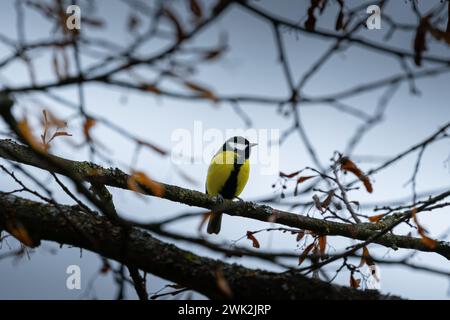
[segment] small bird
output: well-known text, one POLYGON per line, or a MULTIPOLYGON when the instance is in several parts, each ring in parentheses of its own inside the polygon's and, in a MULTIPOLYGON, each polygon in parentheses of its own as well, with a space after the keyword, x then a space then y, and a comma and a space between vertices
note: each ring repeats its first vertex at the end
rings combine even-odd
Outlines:
MULTIPOLYGON (((235 136, 227 140, 215 155, 211 161, 208 171, 206 181, 206 193, 213 196, 221 197, 224 199, 233 199, 241 194, 249 178, 250 167, 249 160, 251 148, 257 144, 251 143, 243 137, 239 136, 235 136)), ((222 213, 216 213, 212 212, 208 223, 207 232, 210 234, 219 234, 221 227, 222 213)))

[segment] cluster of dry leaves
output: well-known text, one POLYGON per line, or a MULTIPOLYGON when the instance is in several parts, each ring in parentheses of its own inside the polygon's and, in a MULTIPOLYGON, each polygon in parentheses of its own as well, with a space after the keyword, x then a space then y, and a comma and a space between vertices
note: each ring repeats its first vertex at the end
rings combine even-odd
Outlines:
MULTIPOLYGON (((303 250, 299 257, 299 265, 302 264, 307 257, 317 257, 322 260, 326 258, 327 239, 326 235, 316 235, 312 232, 307 230, 300 230, 296 231, 292 230, 290 232, 297 235, 297 241, 299 241, 307 234, 313 235, 313 241, 305 245, 303 250)), ((351 173, 364 185, 366 192, 373 193, 373 186, 368 176, 351 160, 347 157, 340 156, 338 160, 339 168, 343 173, 351 173)), ((313 178, 334 179, 317 171, 316 175, 301 175, 307 169, 303 169, 290 173, 279 172, 279 176, 282 181, 282 198, 286 187, 287 180, 295 180, 295 185, 294 195, 298 195, 298 185, 313 178)), ((355 279, 354 274, 355 270, 367 265, 372 274, 376 279, 375 268, 375 263, 373 259, 370 255, 367 247, 363 247, 360 265, 352 268, 350 278, 350 286, 356 288, 360 287, 361 279, 355 279)), ((334 201, 336 189, 331 189, 327 194, 323 201, 316 195, 313 196, 314 207, 324 214, 332 202, 336 208, 343 208, 339 203, 334 201)), ((424 244, 433 249, 436 245, 436 241, 427 236, 427 231, 419 223, 416 215, 417 209, 412 209, 412 217, 417 227, 418 232, 424 244)), ((247 238, 251 241, 254 248, 259 248, 260 244, 252 231, 247 231, 247 238)), ((378 214, 367 218, 369 222, 378 223, 388 214, 378 214)), ((349 201, 352 203, 358 203, 354 201, 349 201)), ((275 183, 272 187, 276 187, 275 183)))

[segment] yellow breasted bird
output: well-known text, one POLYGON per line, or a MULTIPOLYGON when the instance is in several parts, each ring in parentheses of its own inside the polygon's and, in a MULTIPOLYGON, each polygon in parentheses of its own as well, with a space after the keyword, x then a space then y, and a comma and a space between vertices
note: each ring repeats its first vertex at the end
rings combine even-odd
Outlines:
MULTIPOLYGON (((220 196, 225 199, 232 199, 239 196, 243 190, 249 178, 250 167, 249 160, 251 148, 257 143, 251 143, 246 139, 238 135, 227 140, 214 156, 209 167, 206 182, 206 193, 215 196, 220 196)), ((219 234, 221 226, 222 213, 216 213, 212 212, 208 223, 207 232, 211 234, 219 234)))

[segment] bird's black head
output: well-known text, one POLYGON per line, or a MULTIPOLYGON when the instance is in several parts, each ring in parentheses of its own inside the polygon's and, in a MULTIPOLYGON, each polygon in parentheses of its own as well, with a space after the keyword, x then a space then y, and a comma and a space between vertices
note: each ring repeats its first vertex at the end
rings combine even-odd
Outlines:
POLYGON ((238 153, 239 157, 244 157, 244 159, 248 159, 250 156, 250 148, 256 145, 256 143, 251 143, 245 138, 241 136, 235 136, 230 138, 224 143, 224 144, 222 148, 223 151, 232 151, 238 153))

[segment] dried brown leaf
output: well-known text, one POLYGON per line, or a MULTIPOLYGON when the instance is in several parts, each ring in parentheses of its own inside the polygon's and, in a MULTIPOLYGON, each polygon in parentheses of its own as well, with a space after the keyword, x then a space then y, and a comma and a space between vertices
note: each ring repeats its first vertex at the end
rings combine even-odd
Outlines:
POLYGON ((363 247, 363 253, 361 257, 360 263, 358 267, 362 267, 365 264, 369 265, 367 266, 371 266, 375 265, 375 264, 372 257, 370 255, 369 251, 367 247, 363 247))
POLYGON ((297 179, 297 182, 295 186, 294 195, 296 196, 298 193, 298 186, 299 184, 312 178, 316 176, 302 176, 297 179))
POLYGON ((226 47, 222 47, 220 48, 207 51, 203 54, 203 60, 207 60, 209 61, 218 59, 224 53, 226 49, 226 47))
POLYGON ((189 6, 192 13, 194 14, 197 19, 199 19, 202 17, 203 13, 203 11, 199 3, 195 0, 190 0, 189 6))
POLYGON ((420 225, 417 218, 417 210, 415 207, 412 211, 412 216, 415 223, 417 227, 418 231, 419 235, 420 234, 422 242, 431 249, 433 249, 436 247, 437 243, 437 241, 430 238, 426 235, 427 231, 427 230, 420 225))
POLYGON ((312 243, 306 247, 302 254, 301 254, 299 258, 299 262, 298 265, 301 265, 304 261, 308 255, 310 251, 314 248, 315 244, 314 242, 312 243))
POLYGON ((216 102, 218 101, 218 97, 209 89, 192 82, 189 81, 185 81, 184 84, 185 86, 194 91, 200 93, 201 96, 205 98, 214 101, 212 102, 216 102))
POLYGON ((260 248, 260 245, 258 241, 254 235, 253 232, 249 231, 247 231, 247 239, 251 240, 252 242, 253 247, 256 248, 260 248))
POLYGON ((52 112, 46 109, 43 109, 43 114, 44 126, 48 126, 46 127, 48 128, 52 126, 58 128, 66 128, 67 126, 67 122, 54 115, 52 112))
POLYGON ((300 171, 298 171, 291 173, 288 174, 280 171, 279 174, 279 176, 283 178, 287 178, 289 179, 294 177, 300 173, 300 171))
POLYGON ((34 242, 25 228, 20 222, 16 221, 14 222, 7 222, 6 226, 6 230, 15 238, 21 242, 23 244, 30 247, 34 247, 34 242))
POLYGON ((307 19, 305 22, 304 27, 308 30, 310 31, 314 31, 316 22, 316 17, 314 16, 314 12, 317 7, 319 6, 321 1, 319 0, 311 0, 311 4, 307 11, 308 18, 307 19))
POLYGON ((17 126, 24 140, 34 149, 38 151, 45 152, 46 148, 44 144, 42 143, 37 139, 35 137, 32 132, 30 126, 29 128, 28 122, 26 118, 24 118, 18 122, 17 126))
POLYGON ((355 163, 348 158, 344 156, 341 160, 341 170, 346 171, 352 172, 360 181, 362 181, 367 191, 367 192, 371 193, 373 192, 373 188, 369 179, 366 175, 364 175, 362 171, 357 167, 355 163))
POLYGON ((108 260, 105 259, 103 262, 102 267, 100 270, 101 273, 103 274, 107 273, 111 270, 111 266, 108 261, 108 260))
POLYGON ((157 94, 161 94, 163 92, 154 84, 143 84, 142 87, 143 90, 157 94))
POLYGON ((323 210, 320 199, 315 193, 312 198, 316 208, 320 211, 323 212, 323 210))
POLYGON ((141 186, 146 187, 154 196, 161 197, 164 195, 165 190, 163 186, 150 178, 144 173, 139 171, 134 171, 128 180, 128 187, 132 190, 141 193, 145 193, 141 186))
POLYGON ((344 16, 342 8, 341 8, 338 14, 335 25, 335 30, 338 31, 342 29, 343 29, 344 24, 343 21, 344 16))
POLYGON ((59 132, 55 132, 52 137, 52 138, 60 136, 71 136, 73 135, 65 131, 57 131, 59 132))
POLYGON ((327 239, 326 235, 322 235, 318 237, 319 243, 319 250, 320 254, 322 257, 323 260, 324 258, 326 249, 327 239))
POLYGON ((83 133, 85 137, 88 142, 92 142, 93 141, 90 131, 91 133, 91 129, 95 126, 97 120, 87 117, 83 125, 83 133))
POLYGON ((434 249, 436 247, 437 243, 437 241, 423 234, 421 234, 421 239, 424 244, 431 249, 434 249))
POLYGON ((417 66, 421 66, 422 62, 422 60, 423 52, 427 50, 426 41, 426 34, 429 29, 429 16, 424 16, 421 20, 416 30, 416 33, 414 43, 414 49, 415 55, 414 59, 415 63, 417 66))
POLYGON ((311 176, 302 176, 298 178, 297 183, 303 183, 303 182, 315 177, 317 176, 313 175, 311 176))
POLYGON ((442 31, 436 28, 430 27, 429 32, 430 30, 430 33, 435 39, 439 41, 443 41, 450 45, 450 32, 442 31))
POLYGON ((327 209, 331 203, 332 200, 334 196, 335 192, 334 190, 330 190, 327 195, 327 196, 323 202, 322 201, 321 206, 323 209, 327 209))
POLYGON ((353 275, 353 273, 351 273, 350 278, 350 286, 351 288, 355 288, 356 289, 360 287, 360 285, 361 279, 355 279, 353 275))
POLYGON ((368 218, 370 222, 374 222, 375 223, 381 220, 386 214, 381 214, 373 216, 372 216, 368 218))
POLYGON ((296 239, 297 242, 301 240, 304 236, 305 235, 305 231, 303 230, 299 230, 301 231, 298 231, 296 239))
POLYGON ((57 137, 66 136, 71 136, 73 135, 65 131, 56 131, 52 136, 45 144, 46 149, 48 149, 50 146, 50 142, 57 137))

